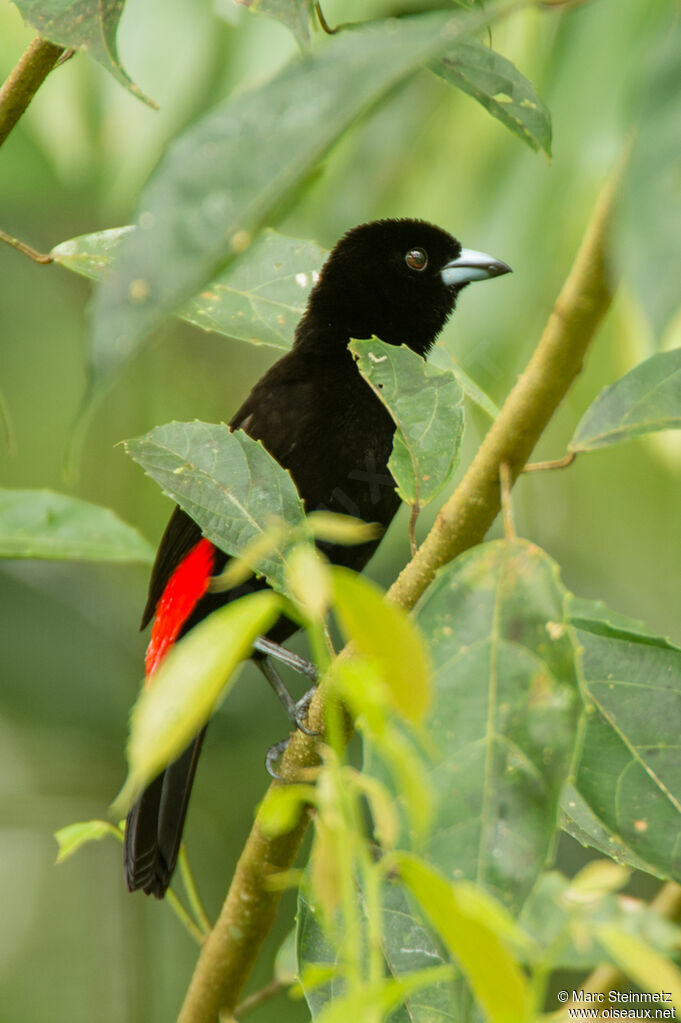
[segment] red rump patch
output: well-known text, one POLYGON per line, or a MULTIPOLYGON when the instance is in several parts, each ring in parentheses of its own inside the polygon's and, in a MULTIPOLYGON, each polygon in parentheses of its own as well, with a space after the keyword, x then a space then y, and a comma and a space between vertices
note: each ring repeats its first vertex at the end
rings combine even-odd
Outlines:
POLYGON ((183 625, 200 599, 206 592, 213 569, 215 549, 211 542, 203 538, 193 547, 176 568, 169 580, 157 605, 152 630, 151 638, 145 655, 146 684, 149 685, 150 678, 176 640, 183 625))

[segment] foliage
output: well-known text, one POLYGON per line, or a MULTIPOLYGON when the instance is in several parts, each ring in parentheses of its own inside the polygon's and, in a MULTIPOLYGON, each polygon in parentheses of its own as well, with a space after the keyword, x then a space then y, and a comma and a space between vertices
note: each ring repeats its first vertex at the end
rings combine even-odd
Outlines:
MULTIPOLYGON (((530 1021, 553 1007, 548 991, 558 969, 589 971, 608 963, 643 990, 666 991, 681 1010, 680 928, 623 891, 632 870, 679 883, 681 648, 641 624, 572 594, 555 560, 535 543, 509 535, 469 550, 441 570, 409 617, 369 581, 324 562, 314 541, 355 542, 373 535, 362 524, 306 514, 291 479, 259 444, 221 424, 178 420, 148 429, 125 444, 126 451, 231 559, 228 581, 259 571, 274 588, 223 607, 178 643, 133 709, 128 750, 129 776, 116 808, 122 812, 142 786, 181 750, 224 700, 231 710, 236 667, 284 608, 303 625, 325 686, 325 736, 317 778, 270 790, 257 819, 271 836, 285 835, 310 807, 315 836, 297 894, 296 983, 314 1020, 453 1020, 530 1021), (569 877, 551 865, 561 830, 608 857, 569 877), (347 761, 341 704, 350 711, 364 748, 361 772, 347 761), (337 658, 328 638, 333 623, 353 652, 337 658)), ((327 249, 281 223, 314 189, 321 160, 351 171, 341 160, 372 111, 401 102, 406 83, 466 93, 530 149, 552 153, 551 118, 536 88, 508 58, 482 41, 518 16, 513 4, 435 4, 434 8, 392 12, 380 6, 328 40, 317 30, 309 0, 256 0, 232 33, 237 46, 264 13, 291 31, 303 51, 251 88, 234 88, 177 130, 135 203, 134 226, 81 234, 53 247, 49 256, 64 269, 99 280, 90 318, 88 401, 123 386, 123 373, 172 313, 211 334, 286 350, 327 249)), ((680 82, 673 41, 664 41, 672 4, 663 4, 647 26, 650 61, 626 127, 636 130, 613 230, 613 260, 657 337, 672 329, 678 310, 678 275, 670 272, 678 238, 680 82)), ((397 426, 390 467, 401 497, 416 513, 452 484, 459 462, 476 446, 475 419, 463 395, 495 415, 488 377, 478 382, 440 356, 440 368, 373 338, 352 343, 359 370, 387 407, 397 426)), ((0 557, 39 560, 149 562, 152 547, 106 505, 46 489, 41 476, 0 493, 0 557)), ((572 416, 571 451, 580 455, 681 424, 679 348, 643 359, 572 416)), ((124 4, 31 2, 17 2, 28 22, 60 46, 84 50, 141 99, 118 59, 115 35, 124 4)), ((60 860, 121 829, 98 818, 59 830, 60 860)), ((190 912, 172 894, 172 906, 198 941, 208 927, 185 862, 183 872, 190 912)), ((439 133, 418 153, 444 165, 447 141, 439 133)), ((410 145, 396 116, 399 164, 410 145)), ((372 177, 389 174, 378 159, 372 177)))

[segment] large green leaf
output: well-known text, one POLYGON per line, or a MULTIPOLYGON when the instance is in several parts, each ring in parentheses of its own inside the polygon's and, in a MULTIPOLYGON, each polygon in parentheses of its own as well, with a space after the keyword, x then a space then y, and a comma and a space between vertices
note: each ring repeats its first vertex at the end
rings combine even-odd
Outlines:
POLYGON ((132 93, 149 105, 155 106, 133 82, 122 67, 117 53, 116 36, 119 21, 123 11, 125 0, 14 0, 24 19, 46 39, 58 45, 71 49, 82 49, 98 62, 132 93))
POLYGON ((468 39, 457 44, 445 57, 431 64, 431 68, 438 76, 475 99, 513 133, 535 150, 542 149, 551 156, 551 120, 550 113, 537 94, 532 83, 521 74, 511 61, 474 39, 468 39))
POLYGON ((566 793, 564 808, 568 818, 567 827, 580 841, 592 844, 621 860, 663 877, 681 880, 681 776, 679 748, 681 729, 681 650, 664 640, 619 628, 606 631, 598 620, 593 627, 583 618, 577 633, 583 656, 585 684, 594 708, 587 718, 582 753, 574 785, 585 806, 566 793))
POLYGON ((252 12, 267 15, 280 21, 292 31, 300 43, 305 44, 309 39, 310 20, 313 15, 313 7, 312 0, 236 0, 236 2, 248 8, 252 12))
MULTIPOLYGON (((200 526, 204 535, 228 554, 238 556, 271 531, 272 519, 282 519, 291 526, 302 525, 305 520, 303 505, 290 475, 273 459, 262 445, 240 430, 232 431, 224 424, 209 424, 196 421, 188 423, 175 422, 157 427, 144 436, 124 442, 127 452, 200 526)), ((281 542, 267 543, 258 568, 275 588, 285 589, 285 560, 281 542)))
MULTIPOLYGON (((231 264, 177 312, 181 318, 203 329, 255 344, 262 344, 285 350, 291 347, 295 328, 304 311, 307 299, 327 252, 313 242, 290 238, 267 229, 262 233, 239 261, 231 264)), ((94 279, 101 279, 113 263, 123 239, 133 231, 135 227, 122 227, 74 238, 57 245, 51 253, 55 261, 69 270, 94 279)))
POLYGON ((388 466, 396 482, 398 493, 410 505, 421 507, 434 498, 452 476, 458 463, 459 449, 463 431, 463 393, 453 373, 430 365, 405 345, 397 347, 374 338, 368 341, 352 341, 349 348, 357 358, 360 372, 390 413, 397 427, 388 466))
POLYGON ((602 391, 583 416, 569 445, 570 450, 577 452, 590 451, 652 432, 681 427, 681 348, 667 352, 656 354, 636 367, 619 380, 602 391))
POLYGON ((168 149, 139 201, 138 230, 125 239, 115 266, 95 295, 91 347, 92 386, 96 389, 137 350, 143 338, 250 244, 257 229, 283 207, 283 198, 292 196, 337 138, 355 121, 422 64, 448 50, 457 36, 486 23, 509 7, 505 1, 480 13, 439 11, 349 30, 331 39, 313 55, 290 66, 265 86, 224 102, 184 132, 168 149))
POLYGON ((561 788, 572 767, 579 712, 574 646, 566 615, 565 596, 556 565, 537 547, 520 540, 488 543, 474 549, 454 561, 439 574, 415 610, 416 620, 427 638, 434 667, 434 701, 429 715, 430 733, 439 752, 433 766, 432 785, 439 801, 436 821, 428 847, 428 857, 449 877, 474 879, 495 891, 509 908, 519 907, 543 866, 556 829, 561 788))
MULTIPOLYGON (((398 981, 430 967, 447 965, 447 959, 440 942, 429 930, 408 900, 403 885, 394 880, 383 885, 382 949, 386 976, 398 981)), ((317 1020, 326 1006, 343 997, 345 987, 334 947, 323 928, 317 907, 310 900, 302 887, 298 895, 297 937, 298 973, 313 1020, 317 1020), (322 978, 324 982, 315 984, 313 980, 322 978)), ((435 1017, 443 1023, 456 1023, 457 1018, 451 981, 441 980, 421 986, 403 996, 400 1004, 390 1016, 390 1023, 429 1023, 435 1017)), ((365 903, 362 892, 357 890, 358 913, 364 930, 367 924, 365 903)))
POLYGON ((10 558, 61 559, 77 560, 149 562, 153 560, 153 548, 134 528, 121 521, 110 509, 95 505, 80 499, 46 490, 0 490, 0 557, 10 558))
POLYGON ((268 590, 248 595, 221 607, 199 623, 170 650, 153 676, 153 684, 143 690, 132 711, 127 749, 128 777, 114 804, 116 812, 125 813, 142 789, 169 763, 182 753, 210 717, 219 698, 225 695, 227 685, 235 682, 234 673, 239 663, 249 655, 254 639, 267 631, 281 611, 282 601, 277 594, 268 590))

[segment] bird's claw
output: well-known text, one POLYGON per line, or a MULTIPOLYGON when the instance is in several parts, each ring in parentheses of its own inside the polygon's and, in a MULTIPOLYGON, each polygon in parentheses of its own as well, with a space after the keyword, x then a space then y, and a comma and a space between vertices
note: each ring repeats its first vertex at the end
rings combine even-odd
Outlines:
POLYGON ((310 737, 317 737, 323 734, 318 731, 310 729, 306 723, 307 715, 312 698, 317 688, 313 686, 295 703, 294 707, 293 722, 298 730, 302 731, 306 735, 310 737))
POLYGON ((271 746, 267 751, 265 758, 265 766, 268 774, 275 780, 283 782, 286 780, 276 771, 275 765, 285 752, 289 745, 290 741, 290 737, 271 746))

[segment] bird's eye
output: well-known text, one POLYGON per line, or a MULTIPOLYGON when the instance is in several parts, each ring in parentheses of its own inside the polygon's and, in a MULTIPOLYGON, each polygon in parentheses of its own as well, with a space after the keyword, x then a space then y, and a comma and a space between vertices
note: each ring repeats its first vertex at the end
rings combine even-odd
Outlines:
POLYGON ((417 271, 421 271, 425 269, 428 263, 428 257, 426 252, 420 248, 413 248, 406 253, 405 260, 408 267, 413 270, 417 271))

